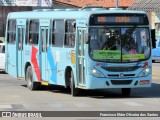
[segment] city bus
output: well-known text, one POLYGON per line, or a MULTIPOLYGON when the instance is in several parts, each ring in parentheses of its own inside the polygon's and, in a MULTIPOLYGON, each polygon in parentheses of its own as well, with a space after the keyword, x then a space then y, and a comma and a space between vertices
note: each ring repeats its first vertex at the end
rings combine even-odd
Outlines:
POLYGON ((71 89, 71 95, 76 96, 80 94, 80 89, 93 90, 116 88, 120 88, 122 95, 126 96, 130 95, 132 88, 151 87, 152 73, 151 42, 149 21, 145 12, 141 11, 131 11, 119 9, 106 9, 102 7, 87 6, 83 8, 53 9, 44 9, 22 12, 12 12, 8 14, 6 29, 6 53, 6 60, 5 69, 8 74, 19 79, 25 79, 27 86, 30 90, 34 90, 39 89, 39 86, 44 85, 56 85, 63 86, 71 89))
POLYGON ((160 39, 158 39, 155 41, 156 45, 155 48, 152 48, 152 61, 153 63, 160 60, 160 39))

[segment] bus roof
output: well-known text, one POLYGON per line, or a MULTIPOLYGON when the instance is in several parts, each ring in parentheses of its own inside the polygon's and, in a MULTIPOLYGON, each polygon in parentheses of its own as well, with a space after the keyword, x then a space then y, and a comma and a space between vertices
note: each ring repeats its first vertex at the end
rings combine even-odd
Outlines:
POLYGON ((73 9, 47 9, 49 10, 45 9, 42 9, 30 11, 20 12, 13 12, 9 13, 8 18, 9 19, 26 19, 24 18, 37 19, 42 18, 46 19, 50 18, 59 19, 74 19, 83 18, 87 18, 92 14, 102 14, 106 13, 110 14, 115 13, 130 13, 143 14, 147 14, 143 11, 139 11, 125 10, 107 10, 103 8, 104 9, 100 8, 86 9, 75 9, 71 8, 73 9))

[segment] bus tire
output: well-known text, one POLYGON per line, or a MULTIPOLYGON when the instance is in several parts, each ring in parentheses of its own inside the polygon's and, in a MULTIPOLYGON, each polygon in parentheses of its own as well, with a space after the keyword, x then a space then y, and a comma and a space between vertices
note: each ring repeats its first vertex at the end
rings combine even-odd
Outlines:
POLYGON ((155 63, 155 60, 152 60, 152 63, 155 63))
POLYGON ((131 92, 131 88, 122 88, 122 95, 125 96, 129 96, 131 92))
POLYGON ((77 96, 79 93, 79 89, 77 88, 75 88, 74 76, 73 71, 71 71, 71 75, 70 80, 71 86, 70 84, 71 88, 71 95, 73 96, 77 96))
POLYGON ((33 81, 33 77, 32 68, 31 66, 28 66, 26 72, 26 78, 27 86, 30 90, 34 90, 38 89, 38 83, 33 81))

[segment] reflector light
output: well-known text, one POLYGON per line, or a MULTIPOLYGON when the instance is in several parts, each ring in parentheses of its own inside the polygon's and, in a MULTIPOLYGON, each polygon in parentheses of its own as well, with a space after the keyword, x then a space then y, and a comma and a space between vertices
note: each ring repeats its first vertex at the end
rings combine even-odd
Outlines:
POLYGON ((151 83, 150 82, 149 80, 141 80, 140 83, 140 85, 147 84, 151 83))

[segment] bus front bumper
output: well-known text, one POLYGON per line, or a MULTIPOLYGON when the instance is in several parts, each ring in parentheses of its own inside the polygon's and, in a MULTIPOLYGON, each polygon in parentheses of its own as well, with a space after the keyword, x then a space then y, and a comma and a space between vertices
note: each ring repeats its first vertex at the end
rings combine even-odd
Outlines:
POLYGON ((146 87, 151 87, 152 74, 147 75, 149 76, 141 77, 136 77, 124 78, 126 77, 122 78, 98 78, 91 75, 88 75, 88 77, 86 81, 86 89, 97 89, 112 88, 131 88, 146 87))

